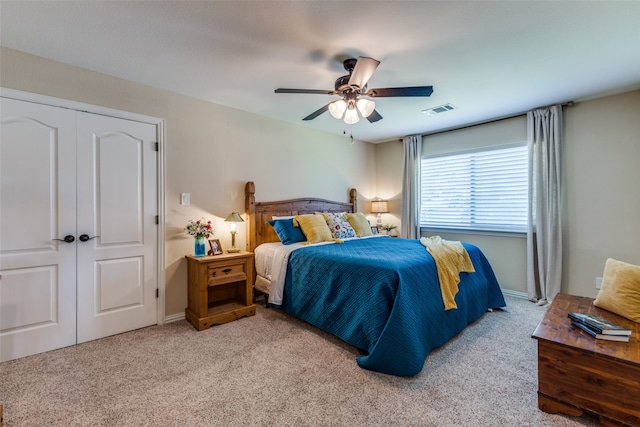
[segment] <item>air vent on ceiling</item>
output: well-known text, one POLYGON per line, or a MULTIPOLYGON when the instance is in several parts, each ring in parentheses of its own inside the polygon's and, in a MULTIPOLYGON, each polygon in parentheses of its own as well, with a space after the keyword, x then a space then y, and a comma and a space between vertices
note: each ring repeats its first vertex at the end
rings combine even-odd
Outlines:
POLYGON ((449 111, 454 110, 456 107, 451 104, 447 103, 449 104, 446 104, 428 109, 422 110, 422 113, 424 113, 428 115, 432 115, 442 113, 449 111))

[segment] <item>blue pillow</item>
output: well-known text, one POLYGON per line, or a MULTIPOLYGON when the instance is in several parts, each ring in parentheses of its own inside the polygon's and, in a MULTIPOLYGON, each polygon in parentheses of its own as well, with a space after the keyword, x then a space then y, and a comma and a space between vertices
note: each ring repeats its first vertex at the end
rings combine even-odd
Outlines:
POLYGON ((273 227, 281 242, 285 245, 306 241, 306 239, 300 228, 293 225, 293 219, 283 219, 279 220, 271 220, 266 222, 273 227))

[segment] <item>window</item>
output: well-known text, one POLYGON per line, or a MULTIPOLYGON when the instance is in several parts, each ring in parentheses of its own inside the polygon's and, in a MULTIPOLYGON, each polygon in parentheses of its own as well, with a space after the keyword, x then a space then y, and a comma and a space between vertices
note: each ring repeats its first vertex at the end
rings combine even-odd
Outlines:
POLYGON ((426 157, 421 160, 421 199, 420 226, 428 228, 526 233, 527 228, 528 186, 528 153, 526 142, 515 145, 510 145, 443 155, 426 157))

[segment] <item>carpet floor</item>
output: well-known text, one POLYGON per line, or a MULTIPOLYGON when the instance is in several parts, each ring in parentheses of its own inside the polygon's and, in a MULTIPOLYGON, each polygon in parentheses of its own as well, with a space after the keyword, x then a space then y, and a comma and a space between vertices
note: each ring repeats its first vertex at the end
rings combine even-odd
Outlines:
POLYGON ((487 313, 451 341, 428 355, 421 374, 410 378, 395 377, 364 370, 357 366, 358 351, 334 337, 277 310, 257 307, 257 315, 199 332, 185 321, 147 328, 0 364, 0 403, 4 405, 5 427, 44 426, 451 426, 598 426, 597 420, 589 415, 578 417, 546 414, 537 408, 537 345, 531 335, 546 310, 522 299, 507 296, 507 309, 487 313))

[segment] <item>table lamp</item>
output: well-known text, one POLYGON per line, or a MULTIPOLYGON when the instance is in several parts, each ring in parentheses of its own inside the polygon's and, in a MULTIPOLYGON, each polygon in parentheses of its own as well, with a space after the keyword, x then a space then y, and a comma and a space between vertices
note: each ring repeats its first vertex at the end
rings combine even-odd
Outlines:
POLYGON ((229 253, 233 253, 238 252, 241 250, 235 247, 235 242, 237 223, 240 222, 244 222, 244 221, 237 211, 233 211, 226 217, 224 221, 230 223, 231 243, 231 248, 226 251, 229 253))
POLYGON ((371 213, 376 213, 377 215, 377 224, 376 224, 379 229, 381 228, 382 224, 381 214, 384 213, 388 213, 389 211, 388 205, 388 201, 383 200, 380 200, 376 201, 372 201, 371 204, 371 213))

